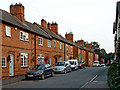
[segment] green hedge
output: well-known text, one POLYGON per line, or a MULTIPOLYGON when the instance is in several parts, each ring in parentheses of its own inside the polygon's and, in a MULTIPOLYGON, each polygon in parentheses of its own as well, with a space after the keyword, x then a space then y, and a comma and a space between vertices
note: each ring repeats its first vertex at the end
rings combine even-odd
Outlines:
POLYGON ((108 70, 108 84, 111 89, 118 88, 120 88, 120 75, 119 71, 120 67, 119 69, 117 65, 119 65, 115 63, 113 64, 112 64, 108 70))

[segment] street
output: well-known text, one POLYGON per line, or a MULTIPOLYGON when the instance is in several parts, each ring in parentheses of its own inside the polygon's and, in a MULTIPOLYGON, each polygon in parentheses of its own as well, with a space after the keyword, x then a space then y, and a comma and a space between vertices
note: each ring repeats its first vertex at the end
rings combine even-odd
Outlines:
POLYGON ((7 85, 4 85, 3 88, 83 88, 83 87, 86 83, 91 81, 94 77, 95 79, 96 74, 98 76, 104 72, 106 72, 105 74, 106 74, 106 75, 101 76, 101 77, 98 78, 100 79, 104 79, 102 78, 107 77, 107 70, 108 70, 108 67, 87 67, 87 68, 76 70, 78 71, 73 71, 69 73, 65 74, 55 74, 55 76, 53 77, 49 77, 44 80, 39 79, 27 80, 23 79, 22 81, 7 85))

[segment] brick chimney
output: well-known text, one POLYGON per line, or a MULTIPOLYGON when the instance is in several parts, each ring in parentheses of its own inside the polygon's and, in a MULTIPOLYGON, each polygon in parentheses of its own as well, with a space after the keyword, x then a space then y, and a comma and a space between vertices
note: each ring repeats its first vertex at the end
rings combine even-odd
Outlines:
POLYGON ((51 25, 48 21, 47 27, 50 31, 51 29, 51 25))
POLYGON ((45 28, 47 28, 47 24, 46 20, 42 19, 41 22, 41 26, 45 28))
POLYGON ((77 43, 78 45, 82 45, 84 48, 84 40, 78 40, 77 43))
POLYGON ((51 26, 51 30, 55 33, 58 34, 58 25, 55 21, 55 23, 52 22, 51 26))
POLYGON ((72 42, 73 42, 73 33, 71 32, 67 34, 67 33, 66 31, 65 37, 66 39, 72 42))
POLYGON ((86 44, 86 48, 91 49, 92 45, 93 44, 90 43, 86 44))
POLYGON ((17 2, 15 5, 11 4, 10 7, 10 13, 15 16, 24 23, 25 23, 24 12, 24 7, 21 3, 17 4, 17 2))

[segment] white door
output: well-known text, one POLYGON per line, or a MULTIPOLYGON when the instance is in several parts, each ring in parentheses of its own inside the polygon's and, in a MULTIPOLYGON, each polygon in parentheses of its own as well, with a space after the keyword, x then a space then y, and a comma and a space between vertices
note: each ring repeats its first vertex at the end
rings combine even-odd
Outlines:
POLYGON ((11 54, 10 57, 11 60, 9 62, 9 76, 14 76, 14 55, 11 54))

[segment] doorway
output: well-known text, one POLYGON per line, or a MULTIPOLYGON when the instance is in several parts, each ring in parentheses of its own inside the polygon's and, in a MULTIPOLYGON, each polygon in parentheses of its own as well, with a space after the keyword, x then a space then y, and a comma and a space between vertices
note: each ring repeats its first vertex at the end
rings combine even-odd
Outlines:
POLYGON ((9 76, 14 76, 14 55, 12 54, 10 54, 10 58, 9 65, 9 76))

